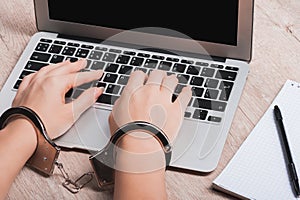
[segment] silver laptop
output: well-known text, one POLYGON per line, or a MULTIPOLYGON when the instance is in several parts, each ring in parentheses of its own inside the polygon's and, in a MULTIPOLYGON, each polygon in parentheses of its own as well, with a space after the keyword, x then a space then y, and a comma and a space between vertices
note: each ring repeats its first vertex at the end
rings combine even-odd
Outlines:
POLYGON ((252 43, 253 0, 201 1, 196 4, 190 1, 178 4, 173 2, 162 4, 158 2, 139 3, 135 4, 129 2, 95 1, 91 2, 73 1, 34 0, 38 32, 32 37, 1 91, 0 98, 0 113, 10 107, 17 90, 24 77, 51 63, 57 63, 67 59, 75 61, 82 57, 88 59, 88 65, 85 70, 103 69, 105 73, 99 81, 74 88, 66 94, 66 99, 76 99, 85 89, 94 85, 105 87, 105 92, 97 101, 94 106, 87 110, 67 133, 54 141, 61 147, 93 151, 103 149, 110 137, 108 122, 108 117, 115 101, 120 95, 123 88, 126 84, 131 72, 138 69, 148 73, 155 69, 165 70, 169 74, 176 74, 179 80, 179 84, 174 92, 174 100, 184 85, 191 85, 193 89, 193 96, 185 113, 185 118, 177 139, 173 144, 174 148, 171 163, 171 167, 202 172, 209 172, 214 170, 217 166, 245 84, 249 69, 249 63, 251 59, 252 43))

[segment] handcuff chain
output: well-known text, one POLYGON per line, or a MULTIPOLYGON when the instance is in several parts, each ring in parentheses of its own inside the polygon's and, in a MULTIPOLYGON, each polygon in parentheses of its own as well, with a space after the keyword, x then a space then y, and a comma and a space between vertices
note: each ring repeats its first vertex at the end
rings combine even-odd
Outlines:
POLYGON ((94 172, 89 172, 85 173, 77 179, 74 181, 71 180, 68 174, 65 170, 62 163, 60 163, 56 161, 55 164, 57 166, 61 173, 64 179, 65 179, 63 183, 62 182, 63 187, 64 187, 69 191, 74 194, 78 193, 80 190, 81 189, 93 179, 93 176, 94 172), (80 184, 80 181, 85 178, 86 176, 87 178, 87 180, 80 184))

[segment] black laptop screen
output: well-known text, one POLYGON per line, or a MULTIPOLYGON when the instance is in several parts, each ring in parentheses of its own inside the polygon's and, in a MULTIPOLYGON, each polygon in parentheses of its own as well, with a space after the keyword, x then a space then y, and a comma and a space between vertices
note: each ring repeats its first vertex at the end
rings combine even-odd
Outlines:
POLYGON ((55 20, 86 24, 127 30, 132 29, 146 27, 160 27, 170 29, 181 33, 196 40, 218 43, 236 46, 237 42, 238 14, 238 0, 219 0, 193 1, 182 1, 178 3, 174 1, 165 2, 159 1, 151 1, 147 2, 141 1, 134 2, 128 1, 82 1, 60 0, 49 0, 49 14, 50 19, 55 20))

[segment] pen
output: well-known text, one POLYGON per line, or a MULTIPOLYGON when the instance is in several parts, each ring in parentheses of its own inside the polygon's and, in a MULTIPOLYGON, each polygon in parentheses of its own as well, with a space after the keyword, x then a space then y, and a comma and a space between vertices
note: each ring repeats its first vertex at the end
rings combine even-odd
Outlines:
POLYGON ((287 166, 294 190, 296 196, 300 196, 300 191, 298 179, 296 170, 292 157, 288 142, 284 126, 283 122, 283 118, 281 114, 281 112, 278 106, 276 104, 274 107, 274 112, 275 120, 277 127, 278 132, 279 130, 279 135, 282 141, 282 146, 286 159, 285 159, 287 166))

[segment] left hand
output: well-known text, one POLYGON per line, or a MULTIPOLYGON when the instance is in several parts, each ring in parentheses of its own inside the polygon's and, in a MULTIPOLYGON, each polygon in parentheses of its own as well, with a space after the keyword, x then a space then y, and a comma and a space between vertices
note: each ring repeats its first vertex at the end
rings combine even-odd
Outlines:
POLYGON ((65 94, 70 89, 98 79, 103 75, 103 71, 79 72, 81 70, 86 67, 86 60, 80 60, 74 63, 67 61, 60 63, 47 66, 35 73, 29 75, 24 78, 18 90, 12 105, 13 107, 20 106, 25 106, 31 109, 37 113, 43 122, 46 128, 48 134, 51 139, 54 139, 60 136, 68 130, 84 111, 94 104, 103 91, 99 88, 93 87, 86 90, 75 100, 69 103, 65 103, 65 94))

